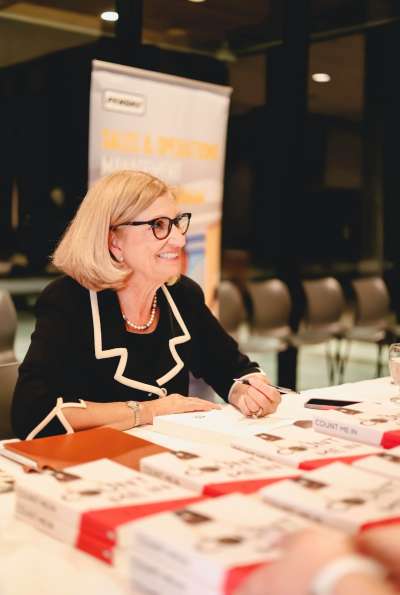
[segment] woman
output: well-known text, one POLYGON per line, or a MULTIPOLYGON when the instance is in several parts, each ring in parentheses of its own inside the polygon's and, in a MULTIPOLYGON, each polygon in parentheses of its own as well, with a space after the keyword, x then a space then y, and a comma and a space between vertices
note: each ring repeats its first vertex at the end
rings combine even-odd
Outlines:
POLYGON ((204 296, 198 285, 186 277, 180 277, 180 258, 190 220, 190 213, 181 213, 170 189, 161 181, 145 172, 120 171, 100 179, 90 189, 54 254, 54 264, 66 274, 46 287, 36 304, 37 322, 28 353, 21 366, 12 407, 12 421, 16 435, 22 438, 47 435, 107 425, 122 430, 150 422, 158 415, 218 408, 215 404, 188 395, 189 372, 204 379, 219 394, 246 414, 262 416, 275 411, 281 397, 258 367, 239 351, 237 345, 224 331, 204 303, 204 296), (252 385, 234 382, 233 378, 248 376, 252 385))

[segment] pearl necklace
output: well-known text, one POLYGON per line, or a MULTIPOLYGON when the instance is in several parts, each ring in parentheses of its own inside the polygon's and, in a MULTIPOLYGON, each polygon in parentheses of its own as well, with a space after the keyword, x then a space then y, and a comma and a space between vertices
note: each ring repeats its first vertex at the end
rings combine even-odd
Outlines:
POLYGON ((144 324, 136 324, 132 322, 127 318, 123 312, 122 311, 122 316, 125 322, 129 327, 134 329, 137 330, 145 330, 149 328, 153 322, 154 320, 157 308, 157 295, 155 294, 152 305, 149 320, 144 324))

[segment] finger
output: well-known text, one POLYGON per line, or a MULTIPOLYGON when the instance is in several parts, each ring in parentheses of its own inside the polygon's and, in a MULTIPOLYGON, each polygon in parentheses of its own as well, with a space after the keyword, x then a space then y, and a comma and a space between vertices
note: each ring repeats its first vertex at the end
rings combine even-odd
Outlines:
POLYGON ((250 415, 254 416, 259 414, 263 412, 262 408, 259 405, 247 392, 244 396, 244 398, 247 408, 249 411, 250 415))
POLYGON ((252 400, 255 405, 249 408, 255 412, 259 412, 260 416, 268 414, 273 412, 276 410, 277 404, 272 402, 266 397, 256 389, 248 386, 247 394, 252 400))
POLYGON ((248 378, 250 385, 254 387, 266 397, 274 402, 281 402, 281 396, 278 390, 273 387, 269 385, 263 380, 257 377, 250 377, 248 378))
POLYGON ((237 405, 242 414, 248 417, 250 417, 253 415, 252 414, 248 407, 246 401, 246 397, 244 393, 243 395, 241 395, 237 405))
POLYGON ((197 407, 201 407, 203 409, 221 409, 221 405, 213 402, 202 399, 195 397, 190 397, 186 400, 194 405, 193 406, 197 407))

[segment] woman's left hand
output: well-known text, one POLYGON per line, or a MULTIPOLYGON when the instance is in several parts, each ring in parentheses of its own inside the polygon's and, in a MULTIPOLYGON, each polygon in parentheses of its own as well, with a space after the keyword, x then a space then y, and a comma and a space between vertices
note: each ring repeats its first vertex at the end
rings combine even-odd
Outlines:
POLYGON ((278 390, 269 385, 268 378, 262 374, 255 373, 245 379, 251 384, 245 384, 237 382, 232 391, 229 398, 230 403, 239 409, 244 415, 262 417, 275 412, 281 400, 280 394, 278 390))

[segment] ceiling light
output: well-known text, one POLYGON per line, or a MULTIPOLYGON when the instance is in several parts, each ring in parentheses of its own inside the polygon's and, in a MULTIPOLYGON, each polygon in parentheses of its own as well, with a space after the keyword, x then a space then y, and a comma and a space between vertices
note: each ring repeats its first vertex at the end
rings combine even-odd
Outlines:
POLYGON ((331 81, 331 77, 329 74, 320 72, 322 73, 316 73, 312 74, 312 80, 318 83, 326 83, 331 81))
POLYGON ((206 0, 189 0, 190 2, 197 3, 203 2, 206 0))
POLYGON ((119 16, 117 12, 113 11, 105 11, 100 14, 102 20, 110 22, 115 22, 118 20, 119 16))

